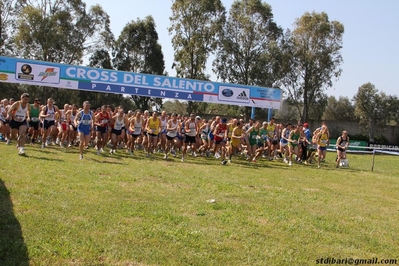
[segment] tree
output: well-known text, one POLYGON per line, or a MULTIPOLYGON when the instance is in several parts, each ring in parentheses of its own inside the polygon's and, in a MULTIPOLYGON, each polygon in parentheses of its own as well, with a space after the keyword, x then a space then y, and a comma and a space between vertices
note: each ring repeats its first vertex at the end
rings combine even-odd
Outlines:
POLYGON ((13 28, 15 27, 15 10, 14 6, 15 4, 15 0, 0 0, 0 51, 2 55, 7 55, 12 54, 13 41, 11 37, 13 28))
POLYGON ((342 71, 340 65, 343 60, 340 52, 342 47, 342 40, 344 31, 344 27, 339 21, 330 21, 326 13, 306 12, 302 17, 296 20, 294 31, 287 31, 284 47, 284 53, 287 60, 285 64, 289 71, 281 81, 283 87, 287 92, 292 101, 295 102, 300 110, 301 116, 303 121, 308 120, 310 107, 317 98, 321 99, 323 91, 332 86, 332 79, 339 77, 342 71), (304 107, 300 108, 301 104, 304 107))
POLYGON ((77 64, 82 63, 83 56, 103 43, 108 43, 111 35, 109 27, 109 17, 105 11, 98 5, 92 6, 87 12, 85 3, 80 0, 65 0, 43 1, 35 0, 31 1, 21 0, 17 0, 17 6, 18 14, 17 29, 15 33, 15 39, 17 47, 25 58, 54 62, 70 64, 77 64))
MULTIPOLYGON (((257 86, 264 86, 271 87, 275 81, 281 78, 280 73, 279 47, 283 31, 273 20, 272 9, 270 5, 259 0, 254 0, 242 1, 233 2, 228 19, 223 28, 223 33, 219 48, 217 51, 216 58, 213 63, 215 73, 224 81, 231 83, 257 86)), ((247 117, 250 108, 246 108, 247 117)))
POLYGON ((347 97, 340 96, 338 100, 333 96, 329 96, 327 100, 327 105, 323 115, 323 120, 344 121, 357 121, 356 115, 355 117, 354 115, 355 111, 355 107, 352 104, 349 98, 347 97))
POLYGON ((361 125, 364 125, 369 132, 369 138, 371 142, 374 142, 375 131, 379 126, 384 127, 390 121, 392 116, 390 103, 389 98, 386 94, 377 90, 373 84, 369 83, 366 83, 359 87, 357 94, 354 96, 355 106, 355 114, 359 119, 361 125))
MULTIPOLYGON (((158 43, 158 36, 154 20, 151 16, 147 16, 144 20, 137 19, 137 21, 132 21, 125 26, 115 44, 115 57, 113 61, 115 67, 119 70, 158 75, 163 75, 165 67, 161 44, 158 43)), ((131 97, 137 107, 142 110, 152 109, 153 106, 162 107, 162 98, 156 98, 132 95, 131 97)))
POLYGON ((300 115, 298 110, 290 101, 290 99, 285 99, 282 101, 281 108, 276 112, 275 117, 275 118, 281 120, 289 121, 296 120, 294 121, 300 120, 300 115))
MULTIPOLYGON (((210 54, 216 49, 225 19, 225 8, 220 0, 204 0, 200 1, 194 0, 173 0, 172 9, 172 16, 170 17, 171 25, 169 29, 170 34, 173 34, 172 43, 175 51, 174 58, 177 63, 176 65, 177 77, 203 80, 207 79, 207 75, 205 74, 206 64, 210 54)), ((188 113, 193 112, 193 101, 188 101, 188 113)))
MULTIPOLYGON (((99 107, 104 104, 108 104, 114 107, 119 106, 119 105, 123 106, 125 110, 133 110, 137 108, 129 98, 125 97, 121 94, 107 93, 96 93, 85 91, 79 91, 79 103, 80 103, 90 98, 91 105, 94 107, 99 107)), ((94 52, 89 60, 89 66, 92 67, 107 69, 113 69, 112 60, 109 52, 105 49, 101 49, 94 52)))
MULTIPOLYGON (((13 36, 18 54, 28 59, 33 59, 59 63, 72 64, 82 64, 83 56, 88 54, 100 46, 109 45, 112 40, 112 35, 109 28, 109 17, 99 5, 92 6, 89 10, 86 10, 86 4, 80 0, 56 0, 48 1, 34 0, 30 1, 22 0, 16 0, 16 7, 17 16, 16 29, 13 36)), ((74 91, 62 89, 37 86, 38 87, 28 89, 34 92, 41 91, 44 99, 52 97, 58 102, 70 102, 79 100, 78 93, 74 91)))

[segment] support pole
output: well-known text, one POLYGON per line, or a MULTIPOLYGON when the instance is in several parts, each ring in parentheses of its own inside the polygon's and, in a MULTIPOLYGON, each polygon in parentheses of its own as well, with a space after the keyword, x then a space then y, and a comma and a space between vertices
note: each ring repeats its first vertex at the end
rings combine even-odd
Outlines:
POLYGON ((373 149, 372 166, 371 169, 372 173, 373 171, 374 167, 375 155, 375 151, 377 150, 373 149))
POLYGON ((255 117, 255 107, 252 107, 251 112, 251 119, 254 119, 255 117))
POLYGON ((268 121, 270 121, 272 117, 273 110, 274 109, 270 108, 268 110, 268 121))

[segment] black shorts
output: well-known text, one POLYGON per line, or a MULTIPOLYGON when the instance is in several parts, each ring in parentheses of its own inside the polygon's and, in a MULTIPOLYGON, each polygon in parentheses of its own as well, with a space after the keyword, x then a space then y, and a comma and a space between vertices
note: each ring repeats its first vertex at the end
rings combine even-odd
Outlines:
POLYGON ((152 137, 158 137, 158 134, 153 134, 147 133, 147 136, 152 137))
POLYGON ((34 122, 30 121, 29 123, 29 127, 31 127, 35 130, 38 130, 39 128, 39 122, 34 122))
POLYGON ((142 135, 140 134, 131 134, 134 139, 138 138, 138 137, 142 135))
POLYGON ((171 137, 167 135, 166 136, 167 140, 171 141, 175 139, 177 137, 175 136, 176 137, 171 137))
POLYGON ((184 141, 184 143, 188 143, 195 144, 196 142, 196 137, 194 136, 190 136, 186 135, 186 137, 184 141))
POLYGON ((278 140, 272 140, 272 145, 277 145, 278 144, 278 140))
POLYGON ((70 126, 71 126, 73 131, 77 132, 77 129, 74 124, 70 124, 70 126))
POLYGON ((96 126, 96 131, 97 131, 103 134, 107 133, 107 127, 101 126, 96 126))
POLYGON ((44 130, 48 130, 50 127, 55 126, 55 121, 52 121, 44 120, 43 125, 44 130))
POLYGON ((222 143, 222 142, 225 143, 226 141, 224 139, 218 140, 215 139, 214 142, 217 146, 218 145, 222 143))
POLYGON ((338 151, 342 152, 346 152, 346 150, 341 148, 338 148, 338 151))
POLYGON ((19 129, 21 125, 22 126, 25 125, 26 127, 27 123, 26 120, 22 121, 23 122, 16 121, 12 119, 9 124, 11 129, 19 129))
POLYGON ((112 129, 111 132, 111 134, 116 134, 114 135, 120 136, 122 132, 122 130, 120 130, 112 129))

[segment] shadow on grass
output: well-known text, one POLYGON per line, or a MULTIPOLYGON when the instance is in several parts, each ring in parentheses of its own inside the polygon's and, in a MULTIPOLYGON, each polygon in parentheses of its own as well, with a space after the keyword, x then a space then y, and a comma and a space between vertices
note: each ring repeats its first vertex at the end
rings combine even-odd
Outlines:
POLYGON ((13 205, 10 196, 10 194, 5 185, 3 181, 0 178, 0 247, 0 265, 29 265, 29 258, 27 249, 22 233, 21 227, 19 222, 14 215, 13 210, 13 205))
POLYGON ((43 157, 28 155, 27 155, 23 156, 23 157, 35 159, 39 160, 52 161, 62 162, 65 160, 58 158, 53 158, 43 157))
POLYGON ((111 161, 102 160, 94 158, 90 158, 87 160, 89 160, 93 161, 97 163, 108 164, 112 164, 125 165, 126 163, 111 161))

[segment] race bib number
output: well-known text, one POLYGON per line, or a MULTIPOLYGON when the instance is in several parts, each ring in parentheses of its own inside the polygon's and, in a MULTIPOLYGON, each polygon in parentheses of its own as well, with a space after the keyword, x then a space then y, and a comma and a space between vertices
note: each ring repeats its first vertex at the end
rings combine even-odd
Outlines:
POLYGON ((33 122, 38 122, 39 121, 38 117, 32 117, 31 120, 33 122))

